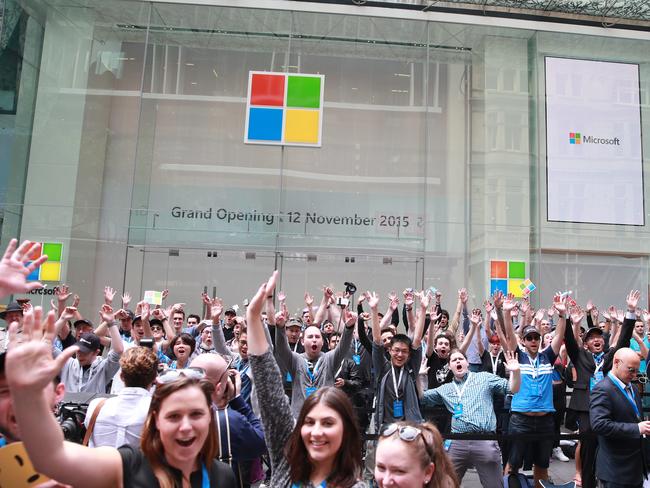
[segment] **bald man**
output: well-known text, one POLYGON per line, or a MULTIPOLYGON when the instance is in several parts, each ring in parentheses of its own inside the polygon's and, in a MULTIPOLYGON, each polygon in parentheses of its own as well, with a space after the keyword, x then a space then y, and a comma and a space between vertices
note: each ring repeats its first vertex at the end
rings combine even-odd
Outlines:
POLYGON ((216 354, 201 354, 192 361, 192 367, 202 368, 206 374, 206 379, 216 386, 212 398, 215 409, 215 418, 217 426, 217 432, 220 442, 220 460, 231 465, 237 479, 237 486, 244 487, 251 487, 250 473, 252 463, 263 455, 266 450, 263 428, 259 419, 255 416, 247 402, 240 396, 241 384, 239 373, 235 370, 227 370, 227 363, 222 357, 216 354))
POLYGON ((596 464, 596 474, 605 488, 641 488, 648 469, 644 448, 646 434, 650 434, 650 421, 643 421, 641 397, 635 385, 631 384, 638 374, 640 360, 637 353, 629 348, 621 348, 615 353, 611 372, 592 389, 590 401, 590 416, 593 431, 598 435, 599 446, 596 464))

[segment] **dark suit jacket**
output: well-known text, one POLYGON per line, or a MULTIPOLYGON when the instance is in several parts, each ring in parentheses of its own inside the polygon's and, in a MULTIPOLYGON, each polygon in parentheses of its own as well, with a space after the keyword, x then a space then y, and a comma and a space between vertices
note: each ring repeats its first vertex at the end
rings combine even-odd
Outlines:
MULTIPOLYGON (((569 320, 565 330, 565 343, 566 349, 577 375, 569 405, 572 410, 585 412, 589 411, 589 405, 590 399, 589 394, 590 380, 596 368, 595 362, 592 353, 578 346, 569 320)), ((611 347, 605 354, 601 370, 605 376, 611 369, 615 352, 622 347, 629 347, 634 327, 635 320, 626 318, 623 323, 618 341, 615 347, 611 347)))
MULTIPOLYGON (((646 461, 643 451, 642 439, 637 425, 640 420, 626 396, 607 376, 595 386, 591 393, 591 403, 590 418, 593 431, 598 435, 598 441, 599 445, 597 455, 596 474, 599 479, 620 484, 641 485, 646 471, 646 461)), ((638 411, 642 412, 641 396, 633 385, 638 411)))

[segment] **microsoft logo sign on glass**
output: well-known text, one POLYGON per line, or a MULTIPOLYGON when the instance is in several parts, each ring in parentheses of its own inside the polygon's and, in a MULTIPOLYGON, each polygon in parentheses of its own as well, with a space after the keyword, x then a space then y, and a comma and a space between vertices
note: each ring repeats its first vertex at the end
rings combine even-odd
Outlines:
POLYGON ((578 132, 569 132, 569 143, 572 145, 588 144, 611 145, 620 145, 620 141, 619 137, 602 137, 587 135, 582 134, 578 132))
POLYGON ((262 72, 251 71, 249 75, 245 135, 245 143, 281 145, 313 146, 321 147, 323 109, 324 76, 307 74, 262 72))
POLYGON ((63 247, 63 243, 49 242, 42 242, 39 250, 28 257, 30 262, 37 259, 43 254, 48 255, 48 260, 30 274, 27 278, 28 281, 60 281, 61 275, 61 270, 63 247))

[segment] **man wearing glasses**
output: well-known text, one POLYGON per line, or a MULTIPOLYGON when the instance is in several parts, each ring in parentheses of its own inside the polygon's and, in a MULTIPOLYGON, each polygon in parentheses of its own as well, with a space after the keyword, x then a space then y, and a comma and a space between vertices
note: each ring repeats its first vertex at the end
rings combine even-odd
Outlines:
POLYGON ((646 435, 650 433, 650 421, 643 421, 641 396, 633 383, 637 376, 640 360, 636 352, 629 348, 622 348, 615 353, 612 369, 592 390, 590 404, 591 409, 590 413, 592 429, 598 436, 598 448, 596 464, 596 474, 605 488, 634 487, 642 488, 644 477, 648 472, 648 461, 645 451, 646 435))

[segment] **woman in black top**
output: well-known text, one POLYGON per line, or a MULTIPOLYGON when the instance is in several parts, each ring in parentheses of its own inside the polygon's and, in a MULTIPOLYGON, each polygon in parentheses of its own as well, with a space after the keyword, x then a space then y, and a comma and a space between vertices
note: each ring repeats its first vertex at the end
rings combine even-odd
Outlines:
POLYGON ((12 324, 10 330, 10 347, 7 355, 6 372, 21 436, 34 467, 37 471, 61 482, 75 486, 110 487, 144 487, 181 488, 217 486, 235 488, 234 475, 229 467, 214 460, 219 449, 211 407, 212 384, 202 379, 202 370, 177 371, 168 373, 164 383, 160 384, 153 395, 149 412, 143 431, 140 451, 127 446, 117 449, 109 447, 91 448, 64 441, 62 432, 46 402, 44 389, 61 369, 66 360, 76 352, 76 346, 67 349, 54 360, 52 356, 52 342, 55 336, 54 315, 51 311, 41 327, 41 308, 37 306, 33 312, 25 313, 22 336, 16 335, 17 323, 12 324))

